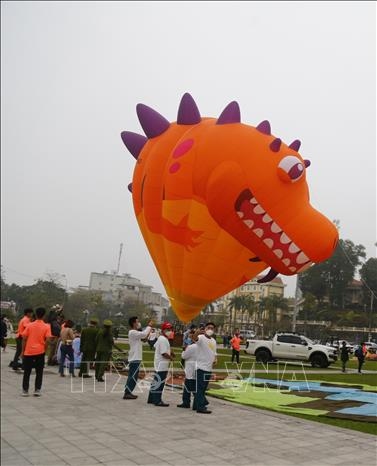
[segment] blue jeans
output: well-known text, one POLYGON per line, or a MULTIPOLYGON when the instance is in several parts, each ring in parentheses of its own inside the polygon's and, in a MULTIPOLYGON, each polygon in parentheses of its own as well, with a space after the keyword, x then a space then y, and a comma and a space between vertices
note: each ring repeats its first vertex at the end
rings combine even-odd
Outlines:
POLYGON ((133 391, 137 383, 138 377, 141 361, 133 361, 129 363, 129 369, 127 381, 125 387, 125 393, 132 394, 133 391))
POLYGON ((197 411, 206 409, 208 402, 205 396, 205 392, 208 386, 211 376, 211 372, 202 370, 197 368, 196 375, 196 392, 194 396, 194 404, 193 409, 197 411))
POLYGON ((68 345, 62 344, 60 348, 61 354, 61 356, 59 366, 59 373, 62 374, 64 373, 64 365, 66 357, 67 356, 70 362, 69 365, 69 372, 70 374, 74 374, 74 354, 72 345, 68 345))
POLYGON ((161 372, 155 372, 153 381, 152 381, 148 398, 148 403, 157 404, 161 403, 162 399, 162 393, 164 389, 165 383, 167 377, 168 371, 165 371, 161 372))

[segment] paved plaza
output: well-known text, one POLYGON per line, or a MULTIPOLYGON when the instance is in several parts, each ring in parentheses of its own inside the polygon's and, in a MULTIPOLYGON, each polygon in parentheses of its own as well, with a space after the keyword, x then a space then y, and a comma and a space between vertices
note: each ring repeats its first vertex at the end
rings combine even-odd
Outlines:
MULTIPOLYGON (((376 465, 376 437, 371 435, 321 424, 275 413, 237 405, 211 398, 210 407, 214 412, 210 415, 199 415, 190 410, 175 408, 181 397, 180 391, 167 390, 163 399, 171 404, 167 409, 146 404, 147 392, 145 387, 137 400, 122 400, 124 377, 120 380, 116 373, 107 374, 106 383, 94 385, 93 379, 59 378, 56 367, 48 367, 45 371, 42 397, 20 397, 22 373, 15 373, 8 365, 14 351, 9 348, 8 353, 1 353, 2 425, 2 466, 39 465, 43 466, 72 465, 151 465, 155 466, 170 465, 182 466, 187 465, 309 465, 376 465)), ((34 372, 31 379, 31 389, 34 383, 34 372)))

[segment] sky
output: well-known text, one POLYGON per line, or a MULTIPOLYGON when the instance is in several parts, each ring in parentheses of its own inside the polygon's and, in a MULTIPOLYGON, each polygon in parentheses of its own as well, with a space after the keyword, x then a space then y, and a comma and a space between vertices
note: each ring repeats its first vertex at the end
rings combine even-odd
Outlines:
MULTIPOLYGON (((164 294, 164 290, 138 228, 127 186, 132 180, 134 161, 120 139, 121 130, 142 132, 135 111, 136 104, 142 102, 154 108, 171 121, 175 121, 180 98, 187 91, 195 98, 202 115, 216 117, 231 100, 239 101, 243 122, 255 126, 265 118, 271 122, 273 133, 288 143, 297 138, 303 142, 299 153, 313 162, 307 175, 312 205, 328 217, 340 221, 340 236, 365 246, 368 257, 375 256, 376 228, 376 11, 375 2, 29 2, 3 1, 1 7, 1 113, 2 215, 1 263, 4 269, 6 281, 26 285, 50 272, 64 275, 61 282, 69 288, 89 284, 90 273, 116 270, 120 243, 124 244, 120 272, 131 274, 164 294)), ((287 286, 286 296, 293 296, 295 279, 282 277, 287 286)))

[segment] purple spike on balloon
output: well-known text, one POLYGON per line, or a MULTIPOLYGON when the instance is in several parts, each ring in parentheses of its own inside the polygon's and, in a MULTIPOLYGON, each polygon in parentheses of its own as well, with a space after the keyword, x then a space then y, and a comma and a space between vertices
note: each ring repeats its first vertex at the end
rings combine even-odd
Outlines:
POLYGON ((198 109, 197 105, 192 97, 189 93, 185 93, 182 98, 179 106, 177 118, 177 124, 184 125, 190 125, 197 124, 201 122, 201 116, 198 109))
POLYGON ((289 149, 290 148, 297 152, 299 151, 301 145, 301 141, 299 140, 295 140, 289 145, 289 149))
POLYGON ((132 183, 131 183, 129 184, 128 185, 128 189, 132 194, 132 183))
POLYGON ((256 128, 258 131, 264 134, 269 135, 271 134, 271 127, 269 121, 265 120, 261 122, 256 128))
POLYGON ((150 138, 157 137, 163 133, 169 128, 170 124, 164 117, 157 112, 151 108, 143 104, 137 104, 136 108, 138 117, 141 125, 147 137, 150 138))
POLYGON ((270 149, 274 152, 278 152, 280 150, 281 144, 282 143, 281 139, 277 138, 276 138, 271 142, 270 147, 270 149))
POLYGON ((233 101, 227 105, 219 117, 216 123, 218 125, 236 123, 240 123, 241 119, 240 113, 240 109, 238 103, 235 101, 233 101))
POLYGON ((308 168, 311 164, 310 160, 306 159, 305 158, 304 163, 306 168, 308 168))
POLYGON ((144 136, 136 133, 125 131, 121 132, 121 137, 124 143, 131 154, 137 159, 141 151, 148 139, 144 136))

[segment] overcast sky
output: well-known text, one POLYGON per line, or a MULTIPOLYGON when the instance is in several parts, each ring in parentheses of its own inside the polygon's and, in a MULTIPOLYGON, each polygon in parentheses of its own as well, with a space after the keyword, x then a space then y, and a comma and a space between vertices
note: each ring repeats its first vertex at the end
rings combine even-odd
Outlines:
MULTIPOLYGON (((29 284, 49 271, 67 275, 68 286, 88 285, 90 272, 116 269, 120 242, 125 244, 120 271, 130 273, 163 293, 163 287, 139 232, 127 186, 132 178, 134 160, 123 145, 119 136, 122 130, 141 132, 134 106, 139 102, 152 106, 170 120, 175 120, 178 103, 184 91, 193 94, 203 116, 217 116, 229 101, 238 100, 243 122, 256 126, 261 120, 269 119, 273 133, 288 143, 297 138, 302 140, 301 155, 312 162, 308 175, 312 204, 331 219, 340 219, 342 237, 364 245, 369 256, 375 256, 376 217, 376 7, 374 2, 84 2, 28 2, 4 1, 2 5, 2 258, 7 282, 29 284)), ((294 294, 293 279, 282 278, 288 285, 287 295, 294 294)))

